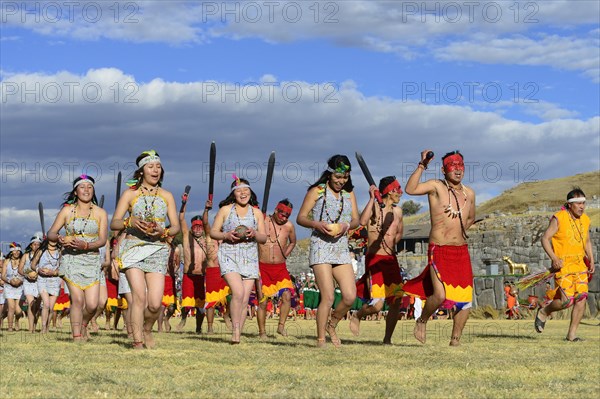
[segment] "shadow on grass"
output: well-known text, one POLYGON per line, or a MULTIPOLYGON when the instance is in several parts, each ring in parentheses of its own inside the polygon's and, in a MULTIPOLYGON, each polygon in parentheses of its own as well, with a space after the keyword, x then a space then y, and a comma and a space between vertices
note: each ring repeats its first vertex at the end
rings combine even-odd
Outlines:
POLYGON ((478 338, 503 338, 517 340, 537 340, 537 336, 527 335, 503 334, 492 334, 476 333, 471 335, 471 337, 478 338))

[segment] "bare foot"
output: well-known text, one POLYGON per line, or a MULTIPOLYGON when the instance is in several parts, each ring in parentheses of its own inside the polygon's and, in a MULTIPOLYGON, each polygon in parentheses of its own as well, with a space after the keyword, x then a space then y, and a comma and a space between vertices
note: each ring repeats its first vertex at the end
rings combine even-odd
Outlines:
POLYGON ((81 332, 82 340, 85 341, 89 340, 90 337, 89 332, 87 326, 88 325, 82 324, 81 328, 81 332))
POLYGON ((207 334, 209 335, 213 335, 214 333, 214 332, 212 324, 209 324, 208 328, 207 329, 207 334))
POLYGON ((325 338, 318 338, 317 341, 317 347, 320 348, 325 348, 326 346, 326 342, 325 338))
POLYGON ((259 340, 264 341, 268 340, 268 336, 267 336, 266 332, 259 332, 259 340))
POLYGON ((240 343, 240 339, 241 333, 239 327, 239 326, 235 328, 233 328, 232 333, 231 344, 238 344, 240 343))
POLYGON ((144 343, 146 348, 151 349, 155 348, 156 344, 151 330, 150 331, 144 330, 144 343))
POLYGON ((231 318, 229 317, 224 317, 224 322, 225 320, 226 327, 228 331, 232 331, 232 325, 231 318))
POLYGON ((354 316, 353 316, 350 318, 350 322, 349 327, 351 331, 354 336, 359 336, 360 332, 360 319, 354 316))
POLYGON ((416 322, 413 333, 415 338, 420 342, 420 343, 425 344, 426 340, 426 321, 423 320, 419 317, 416 322))
POLYGON ((166 332, 170 332, 171 330, 171 326, 169 321, 168 320, 164 320, 164 328, 166 332))
POLYGON ((283 323, 278 323, 277 333, 283 336, 283 337, 287 337, 288 335, 286 330, 285 329, 285 324, 283 323))
POLYGON ((98 333, 99 329, 99 328, 98 324, 94 321, 90 321, 90 327, 89 329, 91 332, 98 333))
POLYGON ((452 336, 450 341, 449 346, 460 346, 460 337, 456 336, 452 336))
POLYGON ((176 327, 176 331, 179 332, 181 332, 185 325, 185 322, 184 324, 182 320, 176 327))

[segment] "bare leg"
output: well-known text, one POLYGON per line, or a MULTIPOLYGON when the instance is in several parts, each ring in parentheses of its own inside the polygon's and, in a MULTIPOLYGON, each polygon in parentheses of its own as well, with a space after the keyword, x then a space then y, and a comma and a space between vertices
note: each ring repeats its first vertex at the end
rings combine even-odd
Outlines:
POLYGON ((571 341, 577 338, 576 332, 580 322, 584 314, 586 302, 586 300, 581 300, 574 304, 571 316, 571 321, 569 327, 568 333, 566 338, 571 341))
POLYGON ((463 330, 468 318, 471 309, 464 309, 457 312, 454 316, 453 321, 453 325, 452 334, 450 342, 450 346, 460 346, 460 339, 462 335, 463 330))
POLYGON ((164 283, 165 279, 163 273, 145 273, 146 286, 148 287, 147 302, 147 306, 144 311, 144 322, 143 326, 144 332, 144 342, 146 347, 151 349, 155 347, 155 342, 152 333, 152 327, 157 320, 161 312, 162 304, 162 298, 164 290, 164 283))
POLYGON ((259 302, 259 304, 257 312, 257 319, 259 331, 259 339, 265 339, 267 338, 266 329, 266 323, 267 313, 266 309, 267 305, 267 298, 266 298, 261 302, 259 302))
POLYGON ((391 339, 399 318, 399 312, 401 304, 401 298, 397 298, 390 306, 386 319, 386 324, 385 335, 383 341, 384 344, 391 344, 391 339))
POLYGON ((212 308, 206 309, 207 329, 207 334, 214 334, 213 323, 214 323, 215 311, 214 307, 210 307, 212 308))
POLYGON ((321 299, 316 312, 317 338, 317 347, 325 347, 325 342, 326 326, 328 321, 332 305, 334 301, 334 287, 332 269, 331 265, 325 264, 313 265, 313 271, 315 275, 315 279, 320 291, 321 299))
POLYGON ((186 307, 181 309, 181 319, 177 326, 176 327, 176 331, 182 331, 186 324, 188 314, 188 310, 190 310, 186 307))
POLYGON ((205 316, 204 309, 202 309, 197 307, 195 308, 196 316, 196 332, 197 334, 201 334, 202 330, 202 326, 205 316))
POLYGON ((31 295, 27 295, 26 298, 28 306, 27 313, 28 322, 29 330, 31 333, 35 332, 35 319, 34 312, 37 310, 33 308, 35 307, 34 306, 36 299, 35 297, 31 295))
POLYGON ((285 325, 291 306, 291 294, 289 290, 285 290, 282 295, 282 303, 280 309, 279 321, 277 331, 281 336, 287 336, 287 332, 285 329, 285 325))
POLYGON ((359 336, 360 332, 360 323, 362 318, 370 315, 379 313, 382 310, 384 302, 383 300, 379 300, 372 305, 364 304, 361 309, 351 316, 350 320, 350 324, 349 326, 351 331, 355 336, 359 336))
POLYGON ((437 276, 433 267, 429 266, 431 280, 433 287, 433 294, 427 298, 426 302, 421 315, 417 320, 414 330, 414 337, 420 342, 424 344, 426 341, 426 323, 431 316, 439 307, 445 299, 445 290, 442 283, 437 276))
POLYGON ((133 339, 133 345, 135 349, 143 349, 143 340, 144 310, 147 305, 146 282, 143 271, 135 268, 129 268, 125 273, 131 289, 131 301, 128 301, 130 322, 132 327, 133 339))

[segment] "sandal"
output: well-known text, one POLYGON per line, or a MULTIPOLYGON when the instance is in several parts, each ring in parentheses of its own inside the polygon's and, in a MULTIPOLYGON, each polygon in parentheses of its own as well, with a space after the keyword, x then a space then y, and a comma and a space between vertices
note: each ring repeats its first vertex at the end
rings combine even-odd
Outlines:
POLYGON ((336 317, 334 313, 332 313, 330 318, 327 323, 326 327, 326 331, 330 337, 331 341, 331 342, 334 346, 335 347, 340 347, 341 345, 341 341, 337 335, 336 330, 337 325, 341 319, 341 318, 336 317), (336 320, 335 324, 333 324, 334 319, 335 320, 336 320))
POLYGON ((326 339, 324 338, 318 338, 317 341, 317 346, 318 348, 322 348, 326 347, 326 339))
POLYGON ((539 307, 536 313, 534 324, 534 329, 535 327, 536 332, 541 333, 543 332, 545 325, 546 321, 542 321, 539 317, 539 314, 541 310, 539 307))
POLYGON ((135 349, 144 349, 144 343, 142 341, 136 342, 138 341, 134 341, 132 344, 132 348, 135 349))
POLYGON ((572 342, 582 342, 586 341, 582 338, 576 337, 572 339, 566 338, 565 337, 565 341, 572 342))

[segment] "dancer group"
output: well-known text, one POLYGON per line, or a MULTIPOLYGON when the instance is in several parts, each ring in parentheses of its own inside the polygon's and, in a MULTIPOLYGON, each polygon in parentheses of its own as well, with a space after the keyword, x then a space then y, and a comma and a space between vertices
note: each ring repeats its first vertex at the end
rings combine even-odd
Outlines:
MULTIPOLYGON (((277 332, 287 336, 285 325, 294 287, 285 263, 296 245, 296 233, 292 221, 293 204, 287 199, 280 200, 271 216, 259 211, 257 197, 247 179, 233 175, 229 195, 221 201, 212 225, 209 220, 212 198, 206 202, 203 214, 192 217, 188 228, 185 214, 187 198, 185 193, 179 213, 173 195, 162 187, 165 173, 162 160, 156 151, 150 150, 139 155, 136 160, 137 169, 118 202, 110 224, 105 210, 98 205, 92 176, 82 175, 76 179, 46 237, 35 237, 24 257, 16 243, 3 263, 1 278, 8 311, 9 330, 20 312, 18 302, 24 290, 29 304, 35 288, 43 298, 42 331, 47 332, 50 309, 59 293, 61 278, 66 283, 71 297, 71 328, 73 340, 82 341, 89 339, 89 326, 98 314, 101 281, 105 280, 102 265, 122 296, 127 297, 128 310, 126 325, 135 349, 154 348, 153 326, 171 304, 173 279, 169 278, 179 266, 179 251, 172 243, 174 236, 182 230, 184 267, 182 307, 196 309, 196 332, 200 329, 206 312, 209 333, 213 331, 214 309, 229 293, 228 318, 231 322, 231 344, 240 344, 250 295, 256 288, 259 304, 258 318, 260 339, 266 337, 265 321, 267 298, 278 296, 283 299, 277 332)), ((428 195, 431 224, 427 265, 419 276, 406 282, 402 281, 396 250, 403 233, 403 214, 398 204, 403 193, 400 183, 393 175, 382 178, 378 186, 369 186, 369 200, 360 214, 352 181, 352 164, 346 155, 333 155, 327 162, 327 167, 316 182, 309 187, 296 218, 297 225, 311 229, 308 265, 314 274, 320 297, 316 314, 316 346, 327 346, 327 338, 336 347, 342 345, 337 333, 338 323, 345 318, 358 296, 365 305, 350 318, 349 328, 354 335, 360 335, 360 319, 380 311, 386 301, 389 307, 383 343, 391 344, 403 295, 413 295, 426 300, 421 316, 416 319, 414 334, 417 341, 425 344, 428 319, 441 307, 455 309, 450 345, 459 345, 472 302, 473 278, 466 233, 475 220, 475 191, 463 184, 465 169, 463 155, 457 150, 442 156, 442 179, 420 180, 432 157, 430 149, 420 153, 418 166, 408 180, 404 191, 411 195, 428 195), (360 226, 367 228, 366 273, 356 282, 347 234, 360 226), (335 286, 341 291, 341 300, 333 307, 335 286)), ((567 340, 577 341, 576 331, 587 295, 587 272, 595 272, 583 191, 577 189, 569 193, 565 210, 554 215, 542 242, 556 272, 556 292, 552 302, 536 314, 535 329, 541 333, 551 312, 575 305, 567 340)), ((30 329, 34 320, 29 311, 30 329)), ((186 321, 185 316, 178 327, 182 328, 186 321)))

